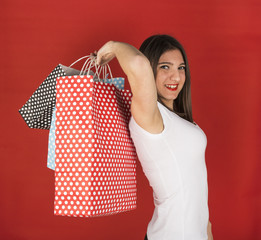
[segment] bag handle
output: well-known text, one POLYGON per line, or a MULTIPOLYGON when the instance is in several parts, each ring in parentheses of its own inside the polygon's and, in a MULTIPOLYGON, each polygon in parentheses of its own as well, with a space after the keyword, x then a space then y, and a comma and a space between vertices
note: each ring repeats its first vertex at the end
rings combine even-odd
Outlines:
POLYGON ((87 76, 92 68, 94 67, 95 68, 95 72, 94 76, 97 76, 99 81, 107 79, 108 74, 112 80, 113 82, 114 80, 110 66, 108 64, 102 65, 104 66, 97 65, 97 57, 92 55, 86 60, 86 64, 83 67, 81 71, 82 73, 87 72, 87 76))
POLYGON ((113 82, 114 81, 116 80, 113 77, 110 66, 108 64, 102 65, 104 66, 97 65, 97 57, 92 55, 87 55, 78 59, 72 63, 69 67, 71 67, 81 60, 86 59, 82 67, 79 75, 83 75, 85 74, 89 75, 91 68, 95 67, 95 73, 93 77, 97 76, 99 81, 101 81, 100 76, 102 72, 102 79, 107 79, 108 74, 113 82))
POLYGON ((87 59, 84 64, 88 61, 89 61, 89 59, 90 55, 85 55, 87 56, 84 56, 78 59, 69 66, 70 67, 71 67, 77 63, 78 62, 82 60, 83 59, 87 58, 87 59))
POLYGON ((92 57, 91 55, 87 55, 85 56, 84 56, 78 59, 72 63, 69 67, 71 67, 77 63, 78 62, 84 59, 86 59, 86 60, 83 65, 79 75, 84 75, 85 72, 86 74, 86 69, 88 69, 88 67, 91 63, 92 65, 92 57))
POLYGON ((113 84, 116 79, 113 78, 112 72, 110 67, 109 64, 104 64, 106 65, 101 66, 99 74, 100 75, 102 71, 102 77, 104 80, 110 78, 113 84))

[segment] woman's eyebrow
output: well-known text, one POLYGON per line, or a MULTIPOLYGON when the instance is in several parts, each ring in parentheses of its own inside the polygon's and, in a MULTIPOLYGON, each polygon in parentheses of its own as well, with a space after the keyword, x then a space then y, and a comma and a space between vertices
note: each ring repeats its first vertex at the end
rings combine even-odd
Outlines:
POLYGON ((162 64, 166 64, 173 65, 173 63, 169 62, 162 62, 158 63, 158 65, 162 64))
MULTIPOLYGON (((159 62, 158 65, 165 64, 173 65, 173 63, 169 62, 159 62)), ((184 61, 183 63, 178 64, 180 65, 185 65, 184 61)))

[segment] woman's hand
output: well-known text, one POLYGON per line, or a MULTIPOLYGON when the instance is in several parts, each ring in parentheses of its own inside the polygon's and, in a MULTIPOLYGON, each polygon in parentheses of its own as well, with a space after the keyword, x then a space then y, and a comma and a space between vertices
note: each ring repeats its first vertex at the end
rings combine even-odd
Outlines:
POLYGON ((212 226, 209 220, 207 228, 208 240, 213 240, 212 229, 211 228, 212 226))
POLYGON ((97 53, 97 64, 100 65, 104 65, 108 63, 115 57, 115 52, 114 54, 113 48, 114 42, 112 41, 110 41, 108 42, 101 47, 97 53))

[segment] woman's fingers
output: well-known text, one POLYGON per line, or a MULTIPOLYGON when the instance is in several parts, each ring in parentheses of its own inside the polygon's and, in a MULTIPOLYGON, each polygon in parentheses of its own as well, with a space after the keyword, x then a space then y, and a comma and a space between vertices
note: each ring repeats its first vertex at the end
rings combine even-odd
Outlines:
POLYGON ((93 51, 95 52, 90 53, 90 55, 96 57, 97 55, 97 50, 93 51))

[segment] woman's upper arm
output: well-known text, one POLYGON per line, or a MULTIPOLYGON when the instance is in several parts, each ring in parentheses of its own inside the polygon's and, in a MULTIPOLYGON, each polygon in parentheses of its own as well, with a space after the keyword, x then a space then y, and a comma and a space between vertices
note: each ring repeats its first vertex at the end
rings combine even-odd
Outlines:
POLYGON ((132 63, 132 68, 137 69, 131 74, 127 75, 128 77, 131 88, 133 95, 131 107, 131 112, 137 124, 141 127, 147 131, 151 133, 158 133, 162 132, 163 128, 163 122, 157 103, 157 91, 154 77, 152 69, 150 64, 148 60, 145 56, 141 55, 136 58, 132 63))

